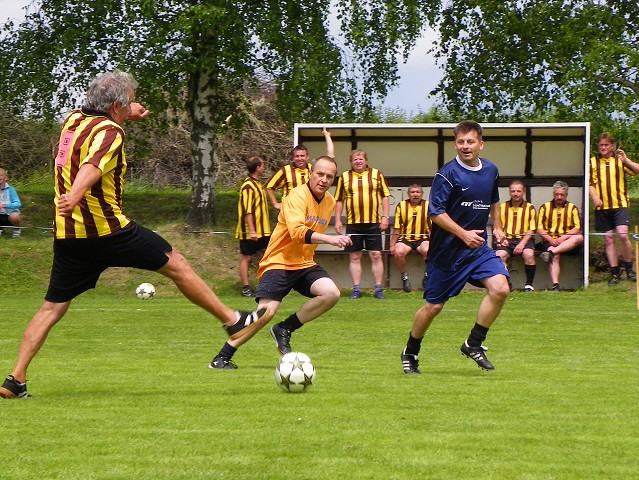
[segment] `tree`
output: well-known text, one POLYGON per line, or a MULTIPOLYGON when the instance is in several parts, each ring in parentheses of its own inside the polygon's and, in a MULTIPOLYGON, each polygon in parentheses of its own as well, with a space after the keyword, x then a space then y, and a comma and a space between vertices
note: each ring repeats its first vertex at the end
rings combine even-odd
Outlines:
POLYGON ((117 68, 133 73, 140 82, 139 98, 154 111, 157 121, 166 121, 165 112, 186 107, 191 125, 193 169, 192 203, 188 221, 196 226, 214 221, 217 139, 221 126, 241 127, 249 108, 242 92, 259 84, 260 79, 275 83, 278 113, 289 122, 308 121, 366 120, 371 113, 374 98, 384 96, 397 79, 397 58, 411 49, 425 24, 434 18, 436 5, 426 0, 333 0, 275 0, 253 1, 212 0, 98 0, 91 2, 76 0, 41 0, 21 24, 6 23, 0 43, 3 55, 0 61, 1 88, 0 100, 30 116, 50 117, 77 105, 90 77, 101 70, 117 68), (330 31, 331 10, 336 12, 343 36, 343 45, 330 31))
POLYGON ((492 120, 509 119, 524 120, 531 116, 551 116, 557 120, 580 120, 608 122, 612 119, 635 119, 639 108, 639 3, 625 0, 486 0, 479 2, 468 0, 456 0, 445 7, 438 18, 441 36, 435 48, 436 54, 445 64, 445 77, 436 90, 443 94, 445 106, 452 112, 474 116, 479 119, 492 120))

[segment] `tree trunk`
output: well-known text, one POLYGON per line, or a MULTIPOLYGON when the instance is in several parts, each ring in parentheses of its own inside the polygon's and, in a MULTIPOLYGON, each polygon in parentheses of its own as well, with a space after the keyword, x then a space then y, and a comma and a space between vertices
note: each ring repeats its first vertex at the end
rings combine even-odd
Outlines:
POLYGON ((215 223, 215 185, 217 174, 217 152, 216 131, 213 112, 216 97, 214 76, 209 72, 198 71, 192 74, 189 84, 189 99, 187 107, 192 120, 192 128, 191 141, 192 145, 193 175, 191 206, 186 220, 188 224, 196 227, 215 223))

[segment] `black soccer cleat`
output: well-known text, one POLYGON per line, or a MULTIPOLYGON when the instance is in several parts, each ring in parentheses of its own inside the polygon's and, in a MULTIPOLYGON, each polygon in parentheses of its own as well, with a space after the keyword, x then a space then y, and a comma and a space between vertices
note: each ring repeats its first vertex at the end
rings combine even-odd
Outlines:
POLYGON ((276 343, 277 348, 281 355, 284 355, 291 352, 290 342, 291 332, 287 329, 283 327, 276 323, 270 330, 272 336, 276 343))
POLYGON ((407 374, 419 374, 421 373, 418 367, 419 363, 418 359, 418 355, 409 354, 405 354, 405 348, 401 355, 401 359, 404 373, 407 374))
POLYGON ((479 367, 485 370, 492 370, 495 368, 492 364, 487 358, 485 354, 487 347, 482 346, 476 347, 469 347, 466 340, 462 345, 460 349, 463 355, 475 361, 479 367))
POLYGON ((412 286, 410 282, 409 276, 406 274, 401 278, 402 282, 402 287, 404 292, 411 292, 412 290, 412 286))
POLYGON ((0 397, 7 399, 24 399, 31 397, 27 393, 26 383, 20 383, 10 374, 5 380, 0 388, 0 397))
POLYGON ((212 361, 209 366, 210 369, 235 370, 239 367, 227 357, 217 355, 212 361))
POLYGON ((240 332, 244 329, 250 326, 257 321, 266 313, 267 309, 266 308, 262 308, 254 312, 236 311, 239 315, 239 319, 234 324, 230 325, 222 325, 228 335, 230 337, 240 332))

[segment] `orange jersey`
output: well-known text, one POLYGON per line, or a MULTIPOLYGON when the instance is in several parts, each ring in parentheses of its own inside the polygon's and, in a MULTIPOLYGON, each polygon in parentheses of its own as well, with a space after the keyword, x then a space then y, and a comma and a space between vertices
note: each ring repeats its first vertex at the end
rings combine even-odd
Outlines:
POLYGON ((319 202, 311 191, 309 186, 306 184, 292 189, 284 200, 278 216, 278 221, 259 266, 257 275, 259 279, 266 271, 275 269, 284 270, 298 270, 315 266, 314 254, 318 244, 309 244, 312 232, 325 233, 334 210, 335 200, 331 194, 327 192, 319 202))

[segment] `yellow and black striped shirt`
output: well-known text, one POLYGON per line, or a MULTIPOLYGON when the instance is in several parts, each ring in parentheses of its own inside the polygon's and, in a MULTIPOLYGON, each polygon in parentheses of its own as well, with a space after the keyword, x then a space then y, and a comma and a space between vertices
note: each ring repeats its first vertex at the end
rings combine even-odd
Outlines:
POLYGON ((416 206, 412 206, 408 198, 397 204, 395 211, 394 228, 399 233, 398 240, 403 240, 411 242, 422 240, 428 240, 432 223, 427 214, 428 210, 428 201, 423 200, 416 206))
POLYGON ((381 221, 381 214, 380 210, 382 199, 391 195, 383 174, 377 168, 369 168, 359 174, 352 169, 343 173, 338 180, 335 197, 337 201, 342 201, 345 206, 347 224, 378 223, 381 221))
POLYGON ((602 200, 603 206, 596 208, 603 210, 621 208, 629 208, 629 202, 628 185, 625 175, 635 175, 635 172, 625 167, 619 158, 602 158, 592 157, 590 160, 590 185, 595 187, 598 197, 602 200))
POLYGON ((530 202, 524 201, 520 207, 513 207, 511 199, 500 204, 500 216, 502 229, 508 240, 519 240, 526 234, 531 231, 534 233, 537 228, 536 214, 534 206, 530 202))
POLYGON ((537 228, 545 230, 553 238, 557 238, 574 228, 581 230, 581 223, 578 208, 573 204, 568 202, 562 207, 558 208, 554 206, 554 201, 550 201, 545 203, 539 208, 537 228))
POLYGON ((282 199, 294 188, 300 185, 307 183, 309 179, 310 170, 311 166, 308 163, 305 168, 297 168, 291 163, 280 168, 266 183, 266 188, 274 190, 282 189, 282 199))
POLYGON ((77 110, 70 113, 63 123, 55 164, 55 208, 54 234, 57 239, 92 238, 108 235, 124 228, 131 221, 122 213, 122 196, 124 189, 124 177, 127 166, 124 150, 124 129, 101 113, 77 110), (101 177, 85 194, 74 210, 71 217, 61 217, 57 208, 59 196, 70 191, 80 167, 87 163, 100 169, 102 173, 101 177))
POLYGON ((251 239, 248 223, 245 218, 249 214, 253 215, 255 230, 258 239, 266 236, 270 236, 271 232, 269 217, 269 208, 266 193, 261 183, 257 180, 249 176, 245 180, 242 185, 239 192, 238 207, 238 219, 235 238, 243 240, 251 239))

